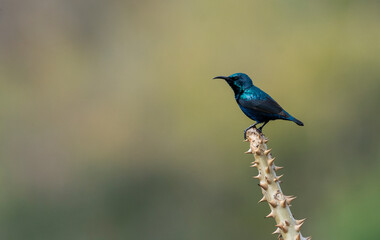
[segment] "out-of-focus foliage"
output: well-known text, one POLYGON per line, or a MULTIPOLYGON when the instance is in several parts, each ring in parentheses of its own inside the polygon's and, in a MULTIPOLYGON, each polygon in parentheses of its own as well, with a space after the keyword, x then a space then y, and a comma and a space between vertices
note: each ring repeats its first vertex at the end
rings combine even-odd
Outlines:
POLYGON ((273 96, 285 109, 305 123, 305 128, 280 120, 267 125, 264 132, 270 139, 269 144, 280 165, 286 165, 283 188, 285 193, 299 196, 292 206, 296 218, 308 217, 303 232, 317 239, 375 239, 378 235, 376 225, 379 211, 376 205, 380 196, 378 189, 380 169, 379 105, 380 101, 380 5, 378 1, 200 1, 115 1, 85 0, 17 1, 5 0, 0 3, 0 107, 0 238, 13 240, 120 239, 161 240, 212 239, 273 239, 274 222, 263 218, 268 212, 268 206, 256 204, 261 194, 256 181, 250 179, 256 172, 248 167, 252 157, 243 154, 249 145, 242 143, 242 130, 253 122, 243 115, 234 101, 232 92, 224 82, 210 79, 215 76, 241 72, 249 74, 257 85, 273 96))

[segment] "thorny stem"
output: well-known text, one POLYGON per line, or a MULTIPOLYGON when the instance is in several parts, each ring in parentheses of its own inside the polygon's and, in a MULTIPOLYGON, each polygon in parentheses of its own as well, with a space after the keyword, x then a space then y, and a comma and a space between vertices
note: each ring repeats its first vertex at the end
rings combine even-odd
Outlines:
POLYGON ((298 220, 294 219, 290 209, 290 203, 297 197, 284 195, 279 184, 281 183, 280 178, 284 175, 277 176, 276 172, 284 167, 275 166, 274 161, 276 159, 271 156, 271 149, 268 149, 266 143, 268 140, 262 133, 255 128, 252 128, 247 131, 247 139, 250 143, 250 148, 246 153, 254 155, 255 161, 251 163, 251 167, 256 167, 258 170, 258 175, 253 178, 259 179, 259 185, 261 188, 263 194, 263 198, 258 202, 268 202, 271 212, 265 217, 269 218, 271 217, 275 219, 277 228, 272 234, 279 234, 278 238, 285 240, 310 240, 311 237, 306 238, 302 236, 300 230, 305 220, 305 219, 298 220))

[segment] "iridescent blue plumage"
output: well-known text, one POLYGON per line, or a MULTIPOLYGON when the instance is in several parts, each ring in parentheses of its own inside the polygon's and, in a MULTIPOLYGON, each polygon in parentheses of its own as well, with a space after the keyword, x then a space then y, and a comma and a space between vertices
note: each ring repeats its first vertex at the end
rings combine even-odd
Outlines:
POLYGON ((227 77, 221 76, 213 78, 216 79, 224 79, 230 86, 233 90, 235 94, 235 98, 238 104, 241 109, 248 117, 256 122, 256 123, 247 128, 244 133, 244 138, 247 130, 255 126, 260 123, 265 123, 258 129, 260 130, 271 120, 281 119, 286 120, 292 121, 301 126, 303 126, 302 122, 293 117, 288 113, 271 97, 266 93, 257 87, 253 85, 252 81, 249 76, 243 73, 236 73, 227 77))

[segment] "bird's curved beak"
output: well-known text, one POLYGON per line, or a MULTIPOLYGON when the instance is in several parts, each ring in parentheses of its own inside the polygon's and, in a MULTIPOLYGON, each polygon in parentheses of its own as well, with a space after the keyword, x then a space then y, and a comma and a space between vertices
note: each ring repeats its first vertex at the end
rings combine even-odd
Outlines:
POLYGON ((218 76, 213 78, 214 79, 218 79, 229 80, 229 77, 223 76, 218 76))

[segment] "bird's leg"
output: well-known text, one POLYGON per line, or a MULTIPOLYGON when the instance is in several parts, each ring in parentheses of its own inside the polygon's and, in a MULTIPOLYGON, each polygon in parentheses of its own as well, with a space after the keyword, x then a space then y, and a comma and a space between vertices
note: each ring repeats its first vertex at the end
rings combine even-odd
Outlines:
POLYGON ((269 121, 266 121, 266 122, 258 129, 261 133, 263 128, 269 121))
POLYGON ((256 123, 251 125, 247 128, 244 130, 244 139, 246 139, 246 132, 250 129, 254 127, 258 124, 262 122, 256 122, 256 123))

